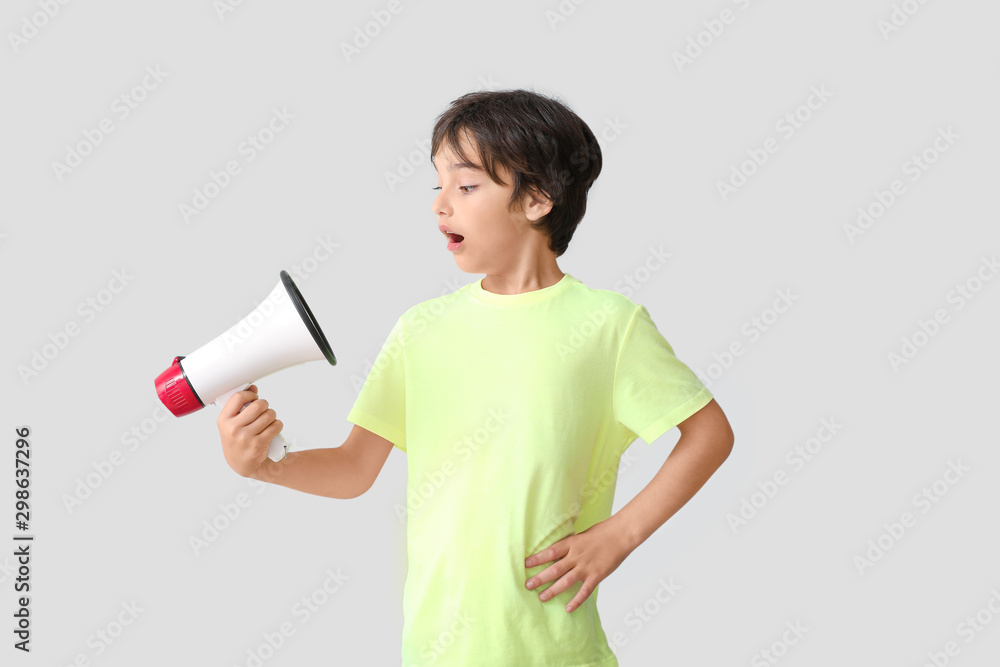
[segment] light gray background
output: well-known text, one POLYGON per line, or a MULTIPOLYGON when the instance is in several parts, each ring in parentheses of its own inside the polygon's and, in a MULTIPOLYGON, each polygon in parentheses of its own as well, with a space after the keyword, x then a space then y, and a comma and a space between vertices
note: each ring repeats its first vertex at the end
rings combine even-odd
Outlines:
MULTIPOLYGON (((984 665, 1000 653, 1000 592, 996 431, 998 283, 981 259, 997 257, 998 46, 996 2, 895 2, 917 12, 886 38, 878 24, 892 19, 894 2, 582 3, 407 2, 350 62, 340 50, 388 3, 245 2, 221 18, 211 2, 63 4, 24 45, 10 42, 41 9, 38 1, 16 0, 3 7, 0 275, 4 289, 3 441, 0 582, 4 664, 67 665, 81 654, 94 665, 239 665, 287 620, 295 631, 264 665, 398 665, 406 530, 393 509, 405 501, 406 455, 394 450, 372 491, 355 501, 330 500, 277 487, 259 491, 229 470, 221 454, 214 407, 180 419, 165 415, 152 388, 155 375, 247 315, 291 267, 340 362, 299 365, 257 382, 298 449, 340 445, 352 426, 344 419, 392 324, 407 307, 483 277, 461 272, 445 248, 430 207, 437 176, 418 148, 450 101, 473 89, 525 87, 563 99, 600 137, 605 165, 561 268, 595 288, 626 290, 626 276, 681 359, 702 374, 737 341, 744 349, 710 385, 737 433, 734 453, 707 485, 600 585, 600 615, 622 665, 756 665, 773 644, 783 665, 922 665, 953 640, 952 665, 984 665), (32 654, 12 650, 14 428, 32 429, 32 654), (188 224, 177 208, 234 158, 243 171, 188 224), (716 186, 770 136, 780 148, 725 202, 716 186), (851 243, 844 230, 896 178, 907 188, 878 220, 851 243), (780 470, 789 481, 735 534, 726 518, 780 470), (52 168, 106 117, 115 129, 61 182, 52 168), (237 148, 283 107, 295 118, 251 163, 237 148), (243 492, 252 502, 197 556, 188 542, 243 492), (36 376, 24 382, 18 370, 70 323, 80 328, 36 376), (123 462, 72 512, 63 501, 117 449, 123 462), (898 370, 888 360, 940 308, 949 318, 898 370), (795 471, 785 454, 816 436, 825 418, 842 425, 805 466, 795 471), (949 126, 957 138, 915 182, 903 169, 949 126), (168 74, 124 120, 112 102, 142 83, 147 66, 168 74), (912 498, 945 475, 951 460, 969 468, 925 514, 912 498), (143 611, 101 654, 92 638, 132 602, 143 611), (294 605, 321 590, 330 570, 348 578, 305 623, 294 605), (77 307, 102 294, 117 269, 134 277, 91 321, 77 307), (755 341, 743 326, 768 311, 781 289, 796 298, 755 341), (880 536, 892 548, 862 572, 855 563, 880 536), (673 58, 700 35, 706 48, 681 72, 673 58), (809 119, 788 139, 775 124, 797 110, 809 119), (906 511, 916 519, 898 540, 881 534, 906 511), (393 189, 385 182, 413 153, 416 170, 393 189), (967 281, 980 290, 961 307, 947 295, 967 281), (733 20, 711 41, 705 25, 726 9, 733 20), (651 246, 672 254, 662 268, 646 271, 651 246), (976 613, 989 622, 970 638, 959 626, 976 613), (811 87, 829 90, 830 99, 807 112, 811 87), (782 651, 786 623, 808 629, 782 651), (665 603, 660 587, 671 580, 681 588, 665 603), (144 435, 133 449, 123 437, 134 428, 144 435)), ((651 480, 680 435, 676 428, 650 446, 637 440, 619 474, 616 512, 651 480)))

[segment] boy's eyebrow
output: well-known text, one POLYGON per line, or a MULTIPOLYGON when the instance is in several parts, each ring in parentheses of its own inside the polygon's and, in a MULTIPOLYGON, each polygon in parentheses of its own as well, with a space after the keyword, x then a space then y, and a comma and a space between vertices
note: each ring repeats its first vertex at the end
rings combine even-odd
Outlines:
MULTIPOLYGON (((448 166, 448 171, 464 170, 485 171, 482 167, 476 164, 466 161, 463 162, 453 163, 448 166)), ((437 166, 438 165, 434 164, 435 169, 437 170, 437 166)))

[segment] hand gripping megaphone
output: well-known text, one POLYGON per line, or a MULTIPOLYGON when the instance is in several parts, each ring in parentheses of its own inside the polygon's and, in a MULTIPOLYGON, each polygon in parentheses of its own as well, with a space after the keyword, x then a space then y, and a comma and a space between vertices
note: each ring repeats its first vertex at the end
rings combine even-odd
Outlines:
MULTIPOLYGON (((331 365, 336 365, 336 359, 322 330, 289 274, 282 269, 278 284, 258 307, 239 322, 189 355, 175 357, 170 367, 157 376, 155 383, 158 397, 174 416, 184 416, 213 402, 221 409, 232 395, 249 387, 253 382, 278 370, 309 361, 326 359, 331 365)), ((279 434, 270 443, 267 456, 274 461, 282 460, 290 446, 279 434)))

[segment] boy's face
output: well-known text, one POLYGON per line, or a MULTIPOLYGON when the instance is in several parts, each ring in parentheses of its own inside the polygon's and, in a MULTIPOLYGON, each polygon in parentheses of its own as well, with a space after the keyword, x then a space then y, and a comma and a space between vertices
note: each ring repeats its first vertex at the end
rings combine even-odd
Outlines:
MULTIPOLYGON (((548 252, 547 237, 541 232, 530 227, 528 221, 538 220, 552 208, 547 200, 542 203, 536 202, 529 196, 524 197, 525 209, 508 211, 508 204, 512 191, 512 176, 503 166, 498 167, 500 176, 506 185, 495 184, 478 162, 478 153, 473 145, 465 141, 462 149, 474 164, 453 166, 462 161, 445 142, 433 158, 438 177, 438 193, 432 204, 432 210, 438 218, 438 224, 465 238, 452 250, 459 268, 468 273, 502 274, 525 261, 531 261, 541 248, 548 252)), ((451 239, 445 238, 443 244, 449 243, 451 239)))

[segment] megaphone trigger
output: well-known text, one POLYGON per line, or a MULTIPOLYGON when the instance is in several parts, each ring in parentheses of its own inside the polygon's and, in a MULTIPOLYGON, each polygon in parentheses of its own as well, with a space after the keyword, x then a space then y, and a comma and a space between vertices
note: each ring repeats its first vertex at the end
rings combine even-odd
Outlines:
POLYGON ((279 433, 270 443, 268 451, 268 458, 276 462, 282 460, 291 447, 282 437, 279 433))

